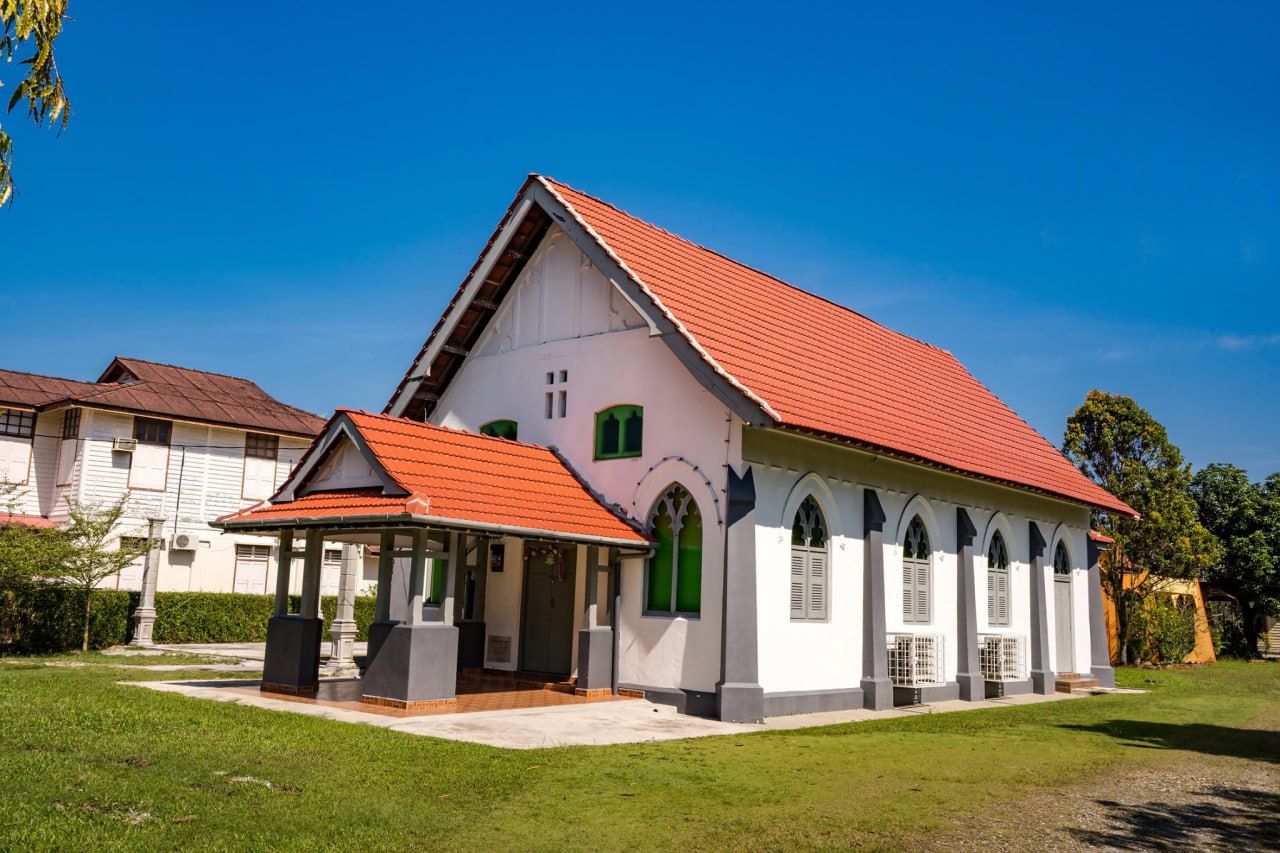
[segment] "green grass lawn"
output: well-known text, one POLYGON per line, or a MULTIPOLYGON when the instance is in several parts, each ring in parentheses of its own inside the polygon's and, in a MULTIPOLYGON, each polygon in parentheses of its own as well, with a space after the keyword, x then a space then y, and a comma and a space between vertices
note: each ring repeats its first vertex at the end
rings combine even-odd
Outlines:
POLYGON ((161 848, 486 847, 745 846, 759 848, 862 845, 891 848, 954 831, 958 819, 999 802, 1016 809, 1019 793, 1081 783, 1126 764, 1193 760, 1197 754, 1234 755, 1280 764, 1280 665, 1224 663, 1196 670, 1124 671, 1121 684, 1151 691, 996 710, 924 716, 807 730, 625 746, 514 752, 407 735, 368 727, 148 691, 115 682, 175 675, 97 666, 58 669, 31 658, 0 667, 0 847, 94 849, 104 846, 161 848))

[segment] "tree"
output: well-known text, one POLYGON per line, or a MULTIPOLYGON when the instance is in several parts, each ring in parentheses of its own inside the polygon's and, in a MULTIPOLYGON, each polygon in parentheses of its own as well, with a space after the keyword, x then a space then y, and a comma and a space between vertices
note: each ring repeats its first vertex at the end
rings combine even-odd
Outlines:
POLYGON ((1100 562, 1102 585, 1115 606, 1121 663, 1127 663, 1131 609, 1176 579, 1194 579, 1216 559, 1216 542, 1199 521, 1196 506, 1189 496, 1190 467, 1184 463, 1179 449, 1170 441, 1165 428, 1131 398, 1092 390, 1078 409, 1068 418, 1063 450, 1078 469, 1140 513, 1138 518, 1095 510, 1093 524, 1116 541, 1100 562))
POLYGON ((88 504, 73 500, 68 503, 69 522, 61 531, 57 568, 50 579, 83 592, 84 598, 82 651, 88 651, 93 590, 103 580, 119 572, 148 550, 146 542, 121 536, 116 529, 125 511, 129 496, 127 492, 112 504, 88 504))
POLYGON ((1251 483, 1245 471, 1230 464, 1210 464, 1196 474, 1191 485, 1191 493, 1197 505, 1201 522, 1218 540, 1221 546, 1220 556, 1208 569, 1204 577, 1216 587, 1234 598, 1240 607, 1248 654, 1252 658, 1257 652, 1258 629, 1257 620, 1260 615, 1280 615, 1280 474, 1273 474, 1262 484, 1251 483))
MULTIPOLYGON (((12 63, 14 52, 29 42, 33 50, 32 54, 19 63, 27 67, 25 77, 19 81, 9 97, 8 112, 25 100, 27 114, 35 124, 66 127, 71 114, 54 54, 54 43, 61 31, 68 0, 0 0, 0 23, 4 26, 0 38, 0 56, 8 63, 12 63)), ((12 139, 0 126, 0 207, 11 201, 14 186, 12 178, 12 139)))

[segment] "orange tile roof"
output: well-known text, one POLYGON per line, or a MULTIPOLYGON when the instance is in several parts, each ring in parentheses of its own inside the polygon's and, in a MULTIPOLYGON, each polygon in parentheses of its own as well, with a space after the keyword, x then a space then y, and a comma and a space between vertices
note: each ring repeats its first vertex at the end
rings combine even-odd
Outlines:
POLYGON ((51 529, 57 526, 55 522, 45 516, 16 514, 0 512, 0 527, 15 525, 44 529, 51 529))
POLYGON ((721 375, 755 401, 779 425, 861 445, 920 462, 1054 495, 1103 509, 1130 514, 1128 506, 1079 472, 1063 455, 969 373, 949 352, 893 331, 860 314, 690 242, 557 181, 533 175, 581 222, 721 375))
POLYGON ((330 423, 330 429, 339 418, 348 418, 384 470, 409 495, 389 497, 378 488, 309 493, 291 501, 255 506, 218 520, 231 526, 247 523, 344 517, 412 515, 462 527, 494 528, 584 541, 597 540, 646 546, 649 540, 617 509, 608 506, 595 496, 555 452, 539 445, 490 437, 395 417, 340 408, 330 423))

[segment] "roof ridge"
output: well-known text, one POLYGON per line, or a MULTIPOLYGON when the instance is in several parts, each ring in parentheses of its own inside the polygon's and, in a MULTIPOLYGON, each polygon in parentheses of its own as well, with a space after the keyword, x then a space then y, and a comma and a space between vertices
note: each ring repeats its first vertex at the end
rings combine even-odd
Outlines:
POLYGON ((171 368, 191 372, 231 379, 252 384, 260 388, 255 381, 246 377, 197 368, 129 356, 118 355, 113 356, 113 360, 137 362, 150 365, 171 368))
POLYGON ((691 240, 666 228, 632 213, 606 200, 550 176, 531 173, 537 177, 547 180, 587 197, 598 203, 610 208, 620 214, 694 248, 716 256, 734 265, 762 276, 804 295, 824 302, 836 308, 861 318, 895 335, 933 349, 950 354, 950 351, 924 340, 894 329, 879 321, 855 309, 785 280, 773 274, 731 257, 722 252, 691 240))
POLYGON ((5 373, 10 373, 46 379, 51 379, 85 385, 95 385, 102 384, 89 380, 83 380, 73 379, 66 377, 7 368, 0 368, 0 372, 5 373))

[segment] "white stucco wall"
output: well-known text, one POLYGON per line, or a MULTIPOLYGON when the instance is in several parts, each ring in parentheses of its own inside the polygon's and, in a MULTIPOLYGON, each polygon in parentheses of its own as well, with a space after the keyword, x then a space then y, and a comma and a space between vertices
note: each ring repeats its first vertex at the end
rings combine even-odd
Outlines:
MULTIPOLYGON (((1087 573, 1083 564, 1089 514, 1085 508, 824 443, 772 431, 748 430, 744 439, 743 460, 754 468, 757 491, 757 586, 761 683, 766 693, 858 687, 862 668, 863 487, 875 488, 885 512, 885 603, 887 632, 931 633, 945 637, 945 676, 953 681, 957 667, 957 604, 956 507, 964 507, 978 532, 975 542, 975 579, 980 633, 1013 633, 1024 637, 1030 650, 1029 520, 1035 520, 1048 543, 1044 563, 1050 567, 1057 536, 1065 538, 1076 569, 1073 574, 1074 641, 1077 671, 1089 670, 1087 573), (828 622, 792 622, 788 603, 790 531, 794 510, 809 492, 819 501, 832 533, 828 622), (902 537, 909 521, 918 511, 927 527, 933 552, 932 618, 928 625, 905 624, 902 615, 902 537), (987 628, 986 547, 996 528, 1004 531, 1011 558, 1011 627, 987 628)), ((1045 583, 1049 614, 1050 661, 1055 650, 1051 569, 1045 568, 1045 583)))
MULTIPOLYGON (((555 447, 599 494, 643 522, 660 493, 673 481, 684 485, 697 502, 704 523, 701 610, 700 618, 643 616, 643 570, 641 560, 623 561, 619 680, 629 684, 711 691, 718 680, 723 539, 724 465, 737 454, 736 430, 725 407, 690 376, 662 340, 653 337, 635 312, 562 232, 553 229, 529 262, 484 335, 438 403, 431 418, 434 423, 475 431, 490 420, 513 419, 519 423, 519 439, 555 447), (643 456, 594 461, 594 413, 617 403, 644 407, 643 456), (545 394, 553 393, 553 417, 546 418, 545 394), (559 416, 559 392, 567 393, 565 416, 559 416)), ((518 640, 518 555, 509 549, 504 576, 489 575, 487 633, 503 623, 518 640)))

